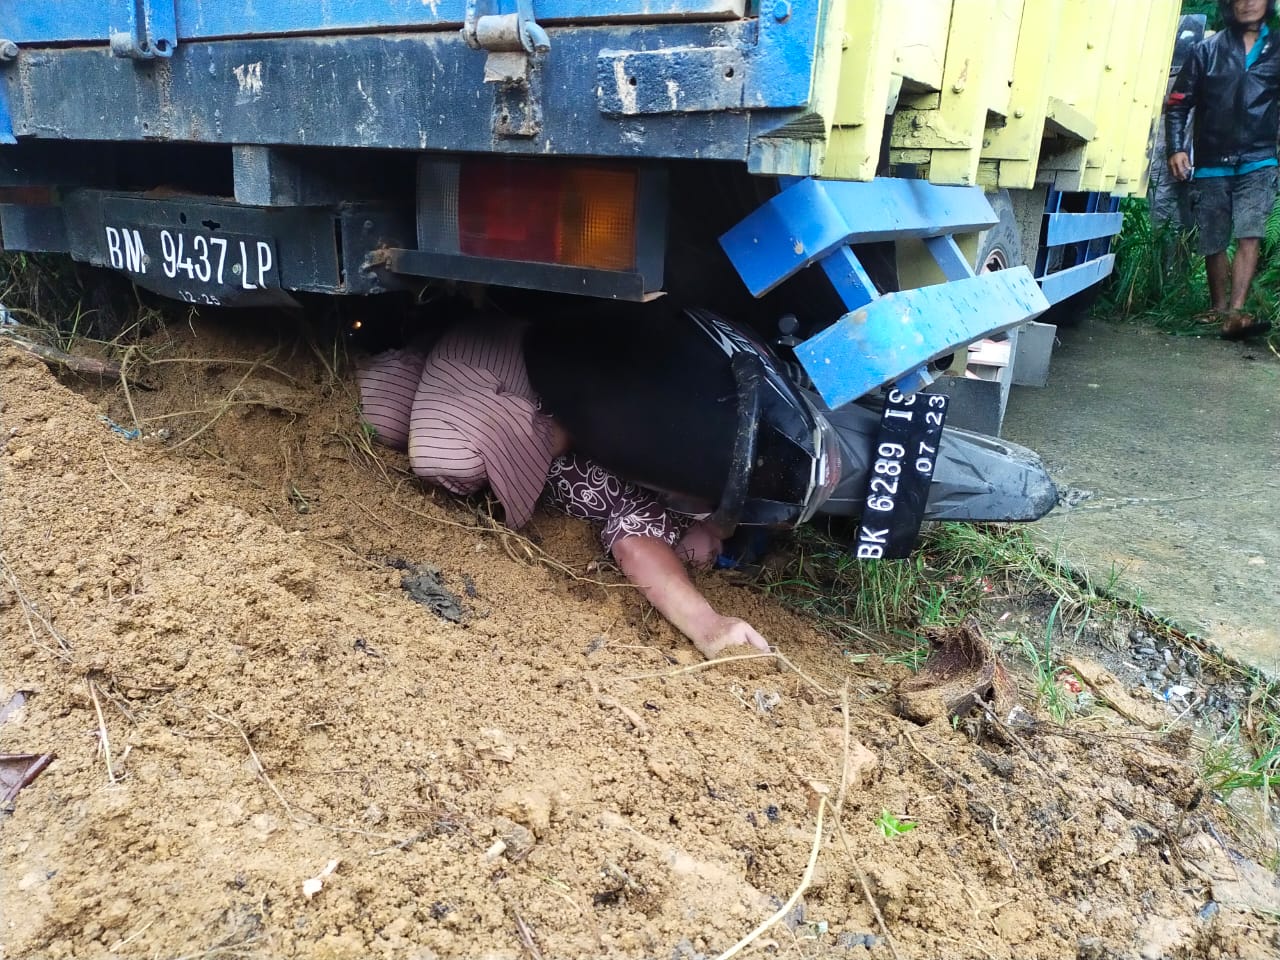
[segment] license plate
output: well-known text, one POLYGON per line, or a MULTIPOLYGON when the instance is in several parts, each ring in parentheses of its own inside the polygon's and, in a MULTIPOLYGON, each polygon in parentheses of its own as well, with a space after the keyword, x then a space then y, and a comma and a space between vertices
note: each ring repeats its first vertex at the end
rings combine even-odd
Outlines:
POLYGON ((256 291, 280 287, 275 246, 270 239, 223 232, 128 225, 105 225, 105 260, 113 268, 131 275, 143 286, 190 302, 216 305, 244 299, 256 291))
POLYGON ((908 557, 916 543, 926 504, 949 400, 946 395, 918 393, 907 395, 893 389, 885 400, 855 552, 858 559, 898 559, 908 557))

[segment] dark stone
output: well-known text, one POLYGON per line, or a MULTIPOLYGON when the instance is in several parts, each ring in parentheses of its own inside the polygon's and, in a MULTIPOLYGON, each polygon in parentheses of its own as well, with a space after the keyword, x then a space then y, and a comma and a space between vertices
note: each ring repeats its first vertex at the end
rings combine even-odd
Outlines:
POLYGON ((858 933, 846 932, 838 935, 836 941, 837 946, 846 950, 852 950, 858 948, 872 949, 880 942, 880 938, 870 933, 858 933))
POLYGON ((456 623, 461 621, 463 612, 459 598, 443 586, 439 570, 425 565, 414 565, 402 577, 401 586, 414 601, 426 607, 442 618, 456 623))

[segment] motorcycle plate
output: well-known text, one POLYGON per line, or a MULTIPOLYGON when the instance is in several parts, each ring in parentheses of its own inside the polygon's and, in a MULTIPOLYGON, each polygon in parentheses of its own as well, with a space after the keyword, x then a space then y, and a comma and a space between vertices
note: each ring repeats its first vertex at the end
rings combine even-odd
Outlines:
POLYGON ((918 393, 907 395, 893 389, 887 396, 876 440, 875 456, 869 476, 864 510, 854 551, 858 559, 900 559, 909 556, 915 545, 924 514, 949 400, 946 395, 918 393))

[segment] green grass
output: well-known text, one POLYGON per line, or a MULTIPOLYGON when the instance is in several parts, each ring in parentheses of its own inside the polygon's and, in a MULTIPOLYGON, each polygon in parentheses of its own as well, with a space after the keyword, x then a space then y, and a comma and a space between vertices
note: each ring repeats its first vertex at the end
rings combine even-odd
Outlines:
MULTIPOLYGON (((1095 310, 1099 315, 1140 323, 1177 335, 1211 335, 1217 331, 1195 319, 1210 306, 1204 259, 1195 253, 1193 238, 1170 224, 1154 224, 1147 198, 1125 198, 1120 202, 1124 217, 1122 232, 1112 246, 1117 260, 1095 310)), ((1280 342, 1280 197, 1268 218, 1259 257, 1259 265, 1245 309, 1272 322, 1273 330, 1267 339, 1274 350, 1280 342)))
POLYGON ((918 635, 922 627, 958 625, 989 601, 1037 597, 1054 608, 1051 631, 1066 617, 1077 618, 1102 601, 1088 584, 1080 583, 1040 551, 1025 527, 944 523, 926 526, 919 549, 907 560, 858 561, 842 542, 809 526, 798 530, 784 565, 761 579, 764 590, 787 605, 811 616, 842 643, 883 653, 887 661, 917 669, 928 654, 928 644, 918 635))
POLYGON ((70 326, 82 319, 81 290, 69 259, 65 258, 25 253, 0 254, 0 300, 18 322, 32 326, 52 327, 67 322, 70 326))
MULTIPOLYGON (((1063 604, 1061 597, 1051 609, 1046 625, 1043 644, 1038 644, 1028 637, 1019 635, 1016 641, 1032 670, 1039 703, 1057 724, 1064 724, 1073 712, 1064 696, 1058 680, 1058 665, 1055 661, 1053 649, 1053 639, 1055 631, 1059 626, 1059 617, 1063 604)), ((1077 638, 1087 619, 1087 612, 1077 631, 1077 638)))
MULTIPOLYGON (((889 662, 918 670, 929 654, 929 643, 919 634, 922 626, 960 624, 967 616, 1005 609, 1007 600, 1046 610, 1042 636, 991 633, 1028 665, 1039 703, 1054 722, 1066 723, 1073 711, 1059 681, 1061 661, 1059 643, 1072 638, 1078 642, 1091 622, 1123 615, 1126 610, 1149 630, 1165 631, 1172 642, 1179 642, 1176 630, 1145 613, 1140 602, 1118 599, 1119 573, 1113 568, 1100 583, 1076 576, 1039 548, 1026 528, 1012 525, 943 523, 925 527, 918 550, 908 559, 897 561, 857 561, 837 538, 809 527, 799 529, 783 566, 763 575, 759 584, 780 602, 812 617, 818 626, 843 645, 850 661, 863 662, 872 650, 889 662)), ((1228 684, 1244 683, 1252 692, 1235 725, 1203 748, 1201 761, 1205 782, 1222 800, 1241 790, 1258 791, 1266 808, 1280 795, 1280 681, 1270 681, 1223 660, 1189 639, 1188 651, 1200 658, 1206 675, 1219 674, 1228 684)))
POLYGON ((1213 771, 1211 782, 1215 790, 1226 797, 1241 788, 1257 789, 1267 793, 1280 788, 1280 744, 1276 744, 1262 756, 1250 758, 1233 750, 1213 771))
POLYGON ((927 659, 930 651, 930 644, 926 639, 910 634, 898 633, 904 635, 911 641, 911 645, 899 651, 885 655, 883 659, 887 663, 905 666, 913 672, 918 671, 927 659))
POLYGON ((1124 217, 1122 231, 1112 246, 1117 262, 1099 300, 1099 309, 1109 315, 1147 323, 1169 332, 1196 333, 1195 315, 1208 308, 1208 290, 1203 258, 1195 256, 1192 238, 1168 223, 1155 224, 1150 217, 1148 201, 1144 198, 1124 198, 1120 204, 1124 217))
POLYGON ((1280 797, 1280 680, 1255 683, 1248 702, 1231 729, 1204 750, 1203 767, 1206 780, 1215 792, 1225 799, 1240 789, 1259 790, 1268 805, 1272 796, 1280 797))
POLYGON ((32 336, 66 353, 79 352, 80 347, 91 345, 98 354, 118 355, 145 334, 162 328, 166 319, 161 310, 144 303, 125 280, 104 270, 85 272, 67 256, 19 253, 0 253, 0 299, 16 322, 24 327, 23 336, 32 336))

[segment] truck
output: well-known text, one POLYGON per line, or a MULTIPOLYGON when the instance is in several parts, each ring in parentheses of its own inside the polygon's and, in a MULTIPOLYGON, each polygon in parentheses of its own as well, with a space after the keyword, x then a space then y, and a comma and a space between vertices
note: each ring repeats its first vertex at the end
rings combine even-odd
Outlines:
MULTIPOLYGON (((1179 16, 1178 0, 341 0, 318 4, 245 0, 63 0, 56 5, 0 0, 0 233, 5 250, 56 253, 125 275, 140 288, 199 306, 294 305, 308 297, 411 297, 459 283, 586 302, 666 300, 732 319, 741 339, 706 319, 701 329, 739 351, 773 353, 764 383, 782 370, 820 422, 863 407, 880 420, 845 429, 843 457, 864 484, 878 468, 878 451, 902 446, 885 432, 922 394, 955 426, 978 431, 952 459, 961 474, 970 456, 1018 463, 997 519, 1029 519, 1051 506, 1051 483, 1017 506, 1033 460, 998 438, 1011 383, 1044 383, 1057 319, 1068 319, 1112 269, 1120 197, 1142 194, 1179 16)), ((760 417, 759 375, 737 369, 738 413, 760 417)), ((742 422, 727 460, 750 475, 756 425, 742 422)), ((824 485, 820 437, 805 444, 815 488, 824 485)), ((931 457, 917 460, 923 487, 939 480, 931 457)), ((872 501, 860 495, 841 500, 853 512, 872 501)), ((894 524, 919 526, 921 505, 894 524)), ((751 477, 725 481, 742 494, 751 477)))

